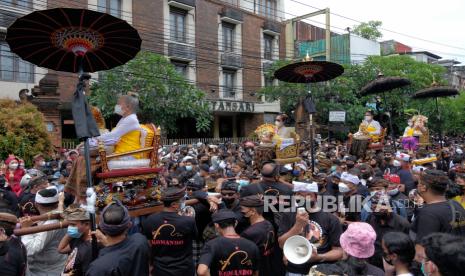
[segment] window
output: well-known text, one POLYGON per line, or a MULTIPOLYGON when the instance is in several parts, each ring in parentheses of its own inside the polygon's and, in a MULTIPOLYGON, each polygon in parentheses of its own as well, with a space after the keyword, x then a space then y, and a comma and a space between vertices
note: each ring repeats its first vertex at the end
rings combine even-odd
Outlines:
POLYGON ((224 22, 222 24, 223 42, 222 40, 223 46, 223 50, 226 52, 233 52, 234 48, 234 44, 235 38, 234 40, 235 34, 235 25, 230 23, 224 22))
POLYGON ((235 71, 223 70, 223 84, 224 90, 223 97, 226 98, 234 98, 235 96, 235 81, 236 73, 235 71))
POLYGON ((188 63, 180 62, 176 61, 172 61, 173 66, 174 64, 175 69, 178 73, 186 78, 187 78, 187 75, 188 63))
POLYGON ((272 60, 273 52, 273 43, 274 37, 270 35, 264 34, 264 59, 268 60, 272 60))
POLYGON ((116 17, 121 17, 121 6, 122 8, 121 1, 123 0, 99 0, 97 1, 98 11, 110 14, 116 17))
POLYGON ((187 42, 186 41, 186 19, 187 11, 181 9, 171 8, 170 9, 170 31, 171 40, 183 43, 187 42))
POLYGON ((276 13, 277 5, 276 0, 254 0, 257 2, 255 2, 258 12, 258 14, 264 16, 268 18, 275 19, 276 17, 276 13))
POLYGON ((271 77, 265 76, 265 87, 269 87, 273 86, 274 79, 271 77))
POLYGON ((33 5, 33 0, 2 0, 1 2, 5 5, 11 6, 22 9, 32 9, 33 5))
POLYGON ((34 65, 28 62, 24 61, 17 56, 11 52, 9 46, 5 43, 0 44, 0 53, 1 51, 0 60, 0 80, 5 81, 13 81, 29 83, 34 83, 34 65))

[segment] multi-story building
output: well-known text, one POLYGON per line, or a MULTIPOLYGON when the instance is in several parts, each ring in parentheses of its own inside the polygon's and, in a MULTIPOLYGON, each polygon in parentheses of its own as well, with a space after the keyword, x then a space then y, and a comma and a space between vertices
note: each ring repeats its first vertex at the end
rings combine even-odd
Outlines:
MULTIPOLYGON (((196 133, 192 126, 195 121, 194 117, 178 121, 178 137, 240 137, 250 135, 257 125, 272 121, 280 110, 278 102, 269 103, 258 97, 256 93, 262 86, 273 85, 273 80, 265 78, 264 72, 272 62, 284 57, 285 51, 284 31, 283 18, 283 0, 105 0, 11 0, 0 2, 0 13, 5 14, 11 13, 11 6, 26 6, 15 16, 20 16, 34 10, 58 7, 85 8, 105 12, 121 18, 133 25, 139 32, 143 41, 141 49, 165 55, 180 73, 190 82, 196 85, 206 93, 214 118, 210 133, 196 133)), ((54 142, 58 147, 62 138, 74 138, 74 128, 70 108, 70 104, 77 77, 66 73, 50 72, 33 91, 38 95, 34 100, 46 117, 49 130, 57 138, 54 142)), ((8 95, 17 99, 18 91, 23 88, 31 88, 38 83, 48 71, 41 68, 37 68, 14 57, 14 65, 8 64, 10 71, 18 72, 18 76, 9 77, 8 84, 0 83, 2 87, 0 96, 8 95), (22 81, 26 74, 21 71, 25 64, 30 65, 28 82, 22 81), (16 86, 10 85, 13 81, 16 86)), ((0 63, 3 81, 4 63, 3 54, 0 63)), ((6 22, 2 20, 3 31, 12 21, 6 22)), ((2 53, 7 44, 2 44, 2 53)), ((94 74, 96 80, 98 74, 94 74)))

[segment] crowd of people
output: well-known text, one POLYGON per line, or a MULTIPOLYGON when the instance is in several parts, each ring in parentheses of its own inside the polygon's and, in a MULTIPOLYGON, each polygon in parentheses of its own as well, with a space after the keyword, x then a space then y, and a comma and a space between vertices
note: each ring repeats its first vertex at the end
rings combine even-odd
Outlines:
MULTIPOLYGON (((75 151, 65 151, 51 160, 46 160, 43 155, 34 156, 32 168, 26 169, 22 160, 13 156, 6 158, 2 171, 0 196, 0 261, 3 275, 130 275, 290 275, 306 275, 310 272, 318 275, 465 275, 465 179, 463 143, 447 144, 441 152, 439 160, 415 166, 411 162, 430 153, 421 149, 412 156, 402 152, 381 152, 364 160, 349 155, 343 144, 322 141, 318 148, 315 173, 310 171, 309 149, 302 143, 301 162, 281 166, 272 162, 264 163, 258 170, 253 167, 254 143, 224 144, 170 145, 159 152, 164 171, 156 180, 162 190, 163 212, 133 219, 129 216, 127 208, 118 202, 108 205, 100 214, 97 231, 92 233, 98 238, 98 255, 93 258, 89 214, 85 208, 74 203, 73 196, 62 192, 73 163, 79 153, 75 151), (31 217, 51 212, 61 212, 70 225, 66 228, 17 237, 12 233, 15 228, 32 226, 31 217), (308 238, 314 248, 310 260, 302 264, 288 262, 282 248, 286 240, 295 235, 302 235, 308 238), (295 198, 303 199, 307 212, 274 208, 295 198), (336 210, 326 210, 324 203, 330 196, 339 200, 336 210), (185 215, 186 206, 190 206, 195 214, 185 215)), ((38 225, 56 223, 57 219, 50 219, 38 225)))
MULTIPOLYGON (((255 156, 259 144, 254 142, 181 145, 175 143, 159 149, 159 166, 163 169, 153 181, 161 191, 162 211, 132 218, 127 207, 116 199, 99 211, 94 232, 88 206, 65 188, 81 157, 79 150, 61 151, 50 159, 40 154, 34 157, 31 168, 26 168, 23 160, 11 155, 2 163, 0 182, 0 275, 9 275, 260 275, 465 275, 465 142, 463 138, 445 139, 444 147, 418 148, 404 151, 393 146, 359 157, 352 155, 346 145, 337 141, 318 141, 314 160, 315 168, 312 172, 311 144, 304 142, 300 144, 299 161, 281 165, 271 160, 257 164, 255 156), (14 232, 35 225, 43 230, 58 224, 53 230, 19 235, 14 232), (296 236, 304 236, 311 246, 285 244, 296 236), (297 252, 308 251, 299 258, 291 257, 285 249, 297 252)), ((134 113, 130 100, 123 98, 117 111, 128 121, 134 113)), ((101 136, 108 138, 105 142, 122 140, 113 130, 101 136)), ((367 131, 377 132, 376 126, 370 131, 371 114, 367 113, 367 131)))

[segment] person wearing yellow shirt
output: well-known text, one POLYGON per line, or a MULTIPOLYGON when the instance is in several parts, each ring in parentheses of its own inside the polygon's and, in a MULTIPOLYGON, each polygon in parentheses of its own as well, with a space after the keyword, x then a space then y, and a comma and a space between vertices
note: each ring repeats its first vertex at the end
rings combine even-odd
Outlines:
MULTIPOLYGON (((119 97, 117 105, 115 107, 115 113, 122 116, 115 128, 114 128, 109 132, 97 137, 93 138, 89 141, 90 146, 97 146, 100 140, 106 146, 114 146, 114 153, 122 153, 136 150, 141 148, 140 139, 140 125, 136 113, 138 108, 139 102, 136 97, 128 95, 123 95, 119 97)), ((139 158, 138 155, 126 157, 130 159, 139 158)))
POLYGON ((381 126, 379 122, 373 119, 374 115, 373 111, 369 110, 365 112, 365 116, 363 121, 362 122, 359 127, 359 130, 354 135, 355 138, 360 137, 358 138, 366 137, 370 138, 372 142, 378 142, 380 138, 381 130, 381 126))
MULTIPOLYGON (((116 126, 109 132, 93 138, 89 139, 89 144, 91 148, 97 148, 101 141, 106 147, 110 146, 114 147, 113 153, 122 153, 140 149, 141 145, 140 139, 141 135, 141 128, 136 114, 139 103, 138 99, 134 96, 127 95, 123 95, 119 97, 116 107, 115 105, 115 113, 122 117, 116 126)), ((81 154, 74 162, 67 182, 65 186, 65 191, 70 193, 76 196, 76 199, 85 202, 85 194, 87 183, 84 157, 81 154)), ((91 169, 93 175, 100 166, 100 165, 93 157, 91 160, 91 169)), ((131 160, 141 158, 141 155, 132 155, 130 156, 122 157, 118 160, 131 160)))
POLYGON ((415 129, 414 128, 413 120, 409 118, 408 122, 408 126, 405 129, 402 139, 402 143, 403 149, 408 151, 411 153, 417 149, 418 143, 418 138, 414 136, 415 129))
POLYGON ((464 209, 465 207, 465 172, 461 173, 456 173, 456 178, 455 182, 462 188, 462 194, 454 197, 453 200, 457 201, 464 209))

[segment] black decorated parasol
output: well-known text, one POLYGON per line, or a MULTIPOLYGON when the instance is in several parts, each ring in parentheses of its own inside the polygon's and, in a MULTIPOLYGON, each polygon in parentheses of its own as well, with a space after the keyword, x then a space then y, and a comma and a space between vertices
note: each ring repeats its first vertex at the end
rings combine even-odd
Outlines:
MULTIPOLYGON (((368 95, 382 93, 384 102, 387 108, 388 106, 385 97, 385 92, 404 87, 409 85, 412 83, 409 79, 401 77, 386 77, 380 72, 377 78, 364 86, 360 91, 360 95, 364 96, 368 95)), ((395 148, 396 147, 395 136, 394 130, 392 124, 391 112, 388 109, 389 117, 388 115, 389 121, 389 125, 391 136, 395 148)))
MULTIPOLYGON (((308 83, 306 84, 328 81, 339 76, 344 73, 344 68, 340 65, 336 63, 325 61, 313 61, 307 54, 306 58, 301 62, 293 63, 282 67, 276 71, 274 75, 278 80, 291 83, 308 83)), ((315 172, 314 150, 313 143, 313 116, 316 112, 315 105, 311 93, 304 98, 304 105, 310 119, 309 128, 311 148, 312 172, 315 172)))
POLYGON ((381 74, 379 74, 377 79, 376 79, 372 81, 366 85, 360 90, 360 94, 363 96, 380 93, 384 93, 384 92, 407 86, 411 84, 411 81, 408 79, 400 77, 385 77, 381 74))
POLYGON ((82 72, 93 72, 110 69, 123 64, 132 59, 140 50, 141 40, 137 31, 125 21, 107 14, 84 9, 60 8, 36 11, 17 19, 8 29, 6 40, 10 46, 11 50, 23 59, 39 66, 54 70, 77 73, 82 72))
MULTIPOLYGON (((24 60, 28 61, 38 66, 54 70, 80 74, 72 105, 72 112, 78 138, 84 142, 87 182, 87 205, 92 223, 91 228, 95 232, 95 194, 93 190, 89 151, 89 138, 99 135, 98 129, 89 107, 84 93, 85 81, 89 79, 90 75, 83 72, 94 72, 102 70, 107 70, 126 63, 133 58, 140 50, 141 40, 137 31, 125 21, 108 14, 84 9, 60 8, 36 11, 17 19, 8 29, 6 38, 11 50, 24 60)), ((92 240, 93 258, 96 258, 97 246, 95 236, 92 240)))
POLYGON ((344 71, 343 67, 339 64, 325 61, 303 61, 301 62, 293 63, 285 66, 277 70, 274 75, 278 79, 282 81, 293 83, 314 83, 318 82, 327 81, 337 77, 341 75, 344 71))
POLYGON ((444 97, 455 96, 459 94, 458 90, 452 87, 438 86, 434 81, 432 87, 427 88, 416 92, 412 97, 414 99, 422 99, 433 98, 435 99, 436 111, 439 123, 439 137, 441 149, 443 147, 442 134, 442 128, 441 123, 442 125, 440 114, 438 102, 438 98, 440 97, 444 97))

